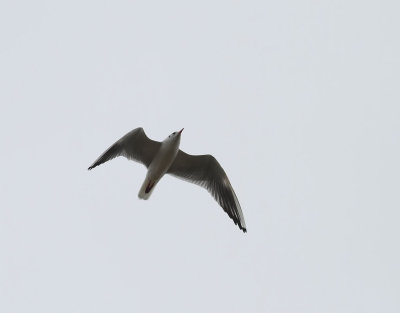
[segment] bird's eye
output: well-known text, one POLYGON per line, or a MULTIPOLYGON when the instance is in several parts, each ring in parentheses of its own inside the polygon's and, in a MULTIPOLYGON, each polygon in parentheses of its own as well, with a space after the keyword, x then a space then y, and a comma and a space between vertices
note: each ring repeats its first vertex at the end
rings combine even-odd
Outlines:
POLYGON ((175 135, 177 133, 175 132, 172 134, 175 135))

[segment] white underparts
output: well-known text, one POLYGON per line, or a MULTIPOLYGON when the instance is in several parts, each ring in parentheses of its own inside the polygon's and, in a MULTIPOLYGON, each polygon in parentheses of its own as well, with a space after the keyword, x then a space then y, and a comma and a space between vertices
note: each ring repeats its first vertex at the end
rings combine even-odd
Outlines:
POLYGON ((148 172, 139 192, 138 197, 145 200, 149 199, 150 196, 155 187, 158 182, 167 171, 173 162, 179 150, 180 136, 174 140, 167 139, 163 141, 161 146, 148 168, 148 172))

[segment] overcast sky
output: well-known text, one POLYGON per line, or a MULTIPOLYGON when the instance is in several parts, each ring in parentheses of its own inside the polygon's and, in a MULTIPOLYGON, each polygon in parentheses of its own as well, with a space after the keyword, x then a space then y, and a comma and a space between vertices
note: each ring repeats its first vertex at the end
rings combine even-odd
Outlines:
POLYGON ((399 193, 400 184, 399 5, 396 1, 104 1, 2 1, 0 5, 0 163, 0 312, 24 312, 144 312, 305 312, 400 312, 399 193), (212 153, 226 170, 241 204, 249 233, 242 233, 205 190, 172 177, 164 177, 148 202, 136 198, 146 173, 144 166, 119 157, 88 173, 87 167, 111 144, 131 129, 142 126, 150 138, 161 141, 172 132, 184 128, 180 148, 190 154, 212 153))

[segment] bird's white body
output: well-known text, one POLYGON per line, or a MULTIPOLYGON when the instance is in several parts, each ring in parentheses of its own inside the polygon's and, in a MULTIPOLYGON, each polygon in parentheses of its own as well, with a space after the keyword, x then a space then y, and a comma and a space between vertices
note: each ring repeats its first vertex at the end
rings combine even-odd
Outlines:
POLYGON ((149 199, 150 196, 155 186, 167 171, 175 159, 177 154, 179 150, 180 140, 180 136, 168 136, 161 144, 159 150, 150 164, 147 173, 146 177, 139 192, 138 197, 145 200, 149 199))

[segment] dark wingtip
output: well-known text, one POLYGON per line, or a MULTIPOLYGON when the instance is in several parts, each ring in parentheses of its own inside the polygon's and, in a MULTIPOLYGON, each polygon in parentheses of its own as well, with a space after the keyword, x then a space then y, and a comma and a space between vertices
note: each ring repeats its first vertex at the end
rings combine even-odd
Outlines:
POLYGON ((89 168, 88 166, 88 170, 91 170, 99 165, 99 164, 100 163, 97 162, 93 163, 89 168))

